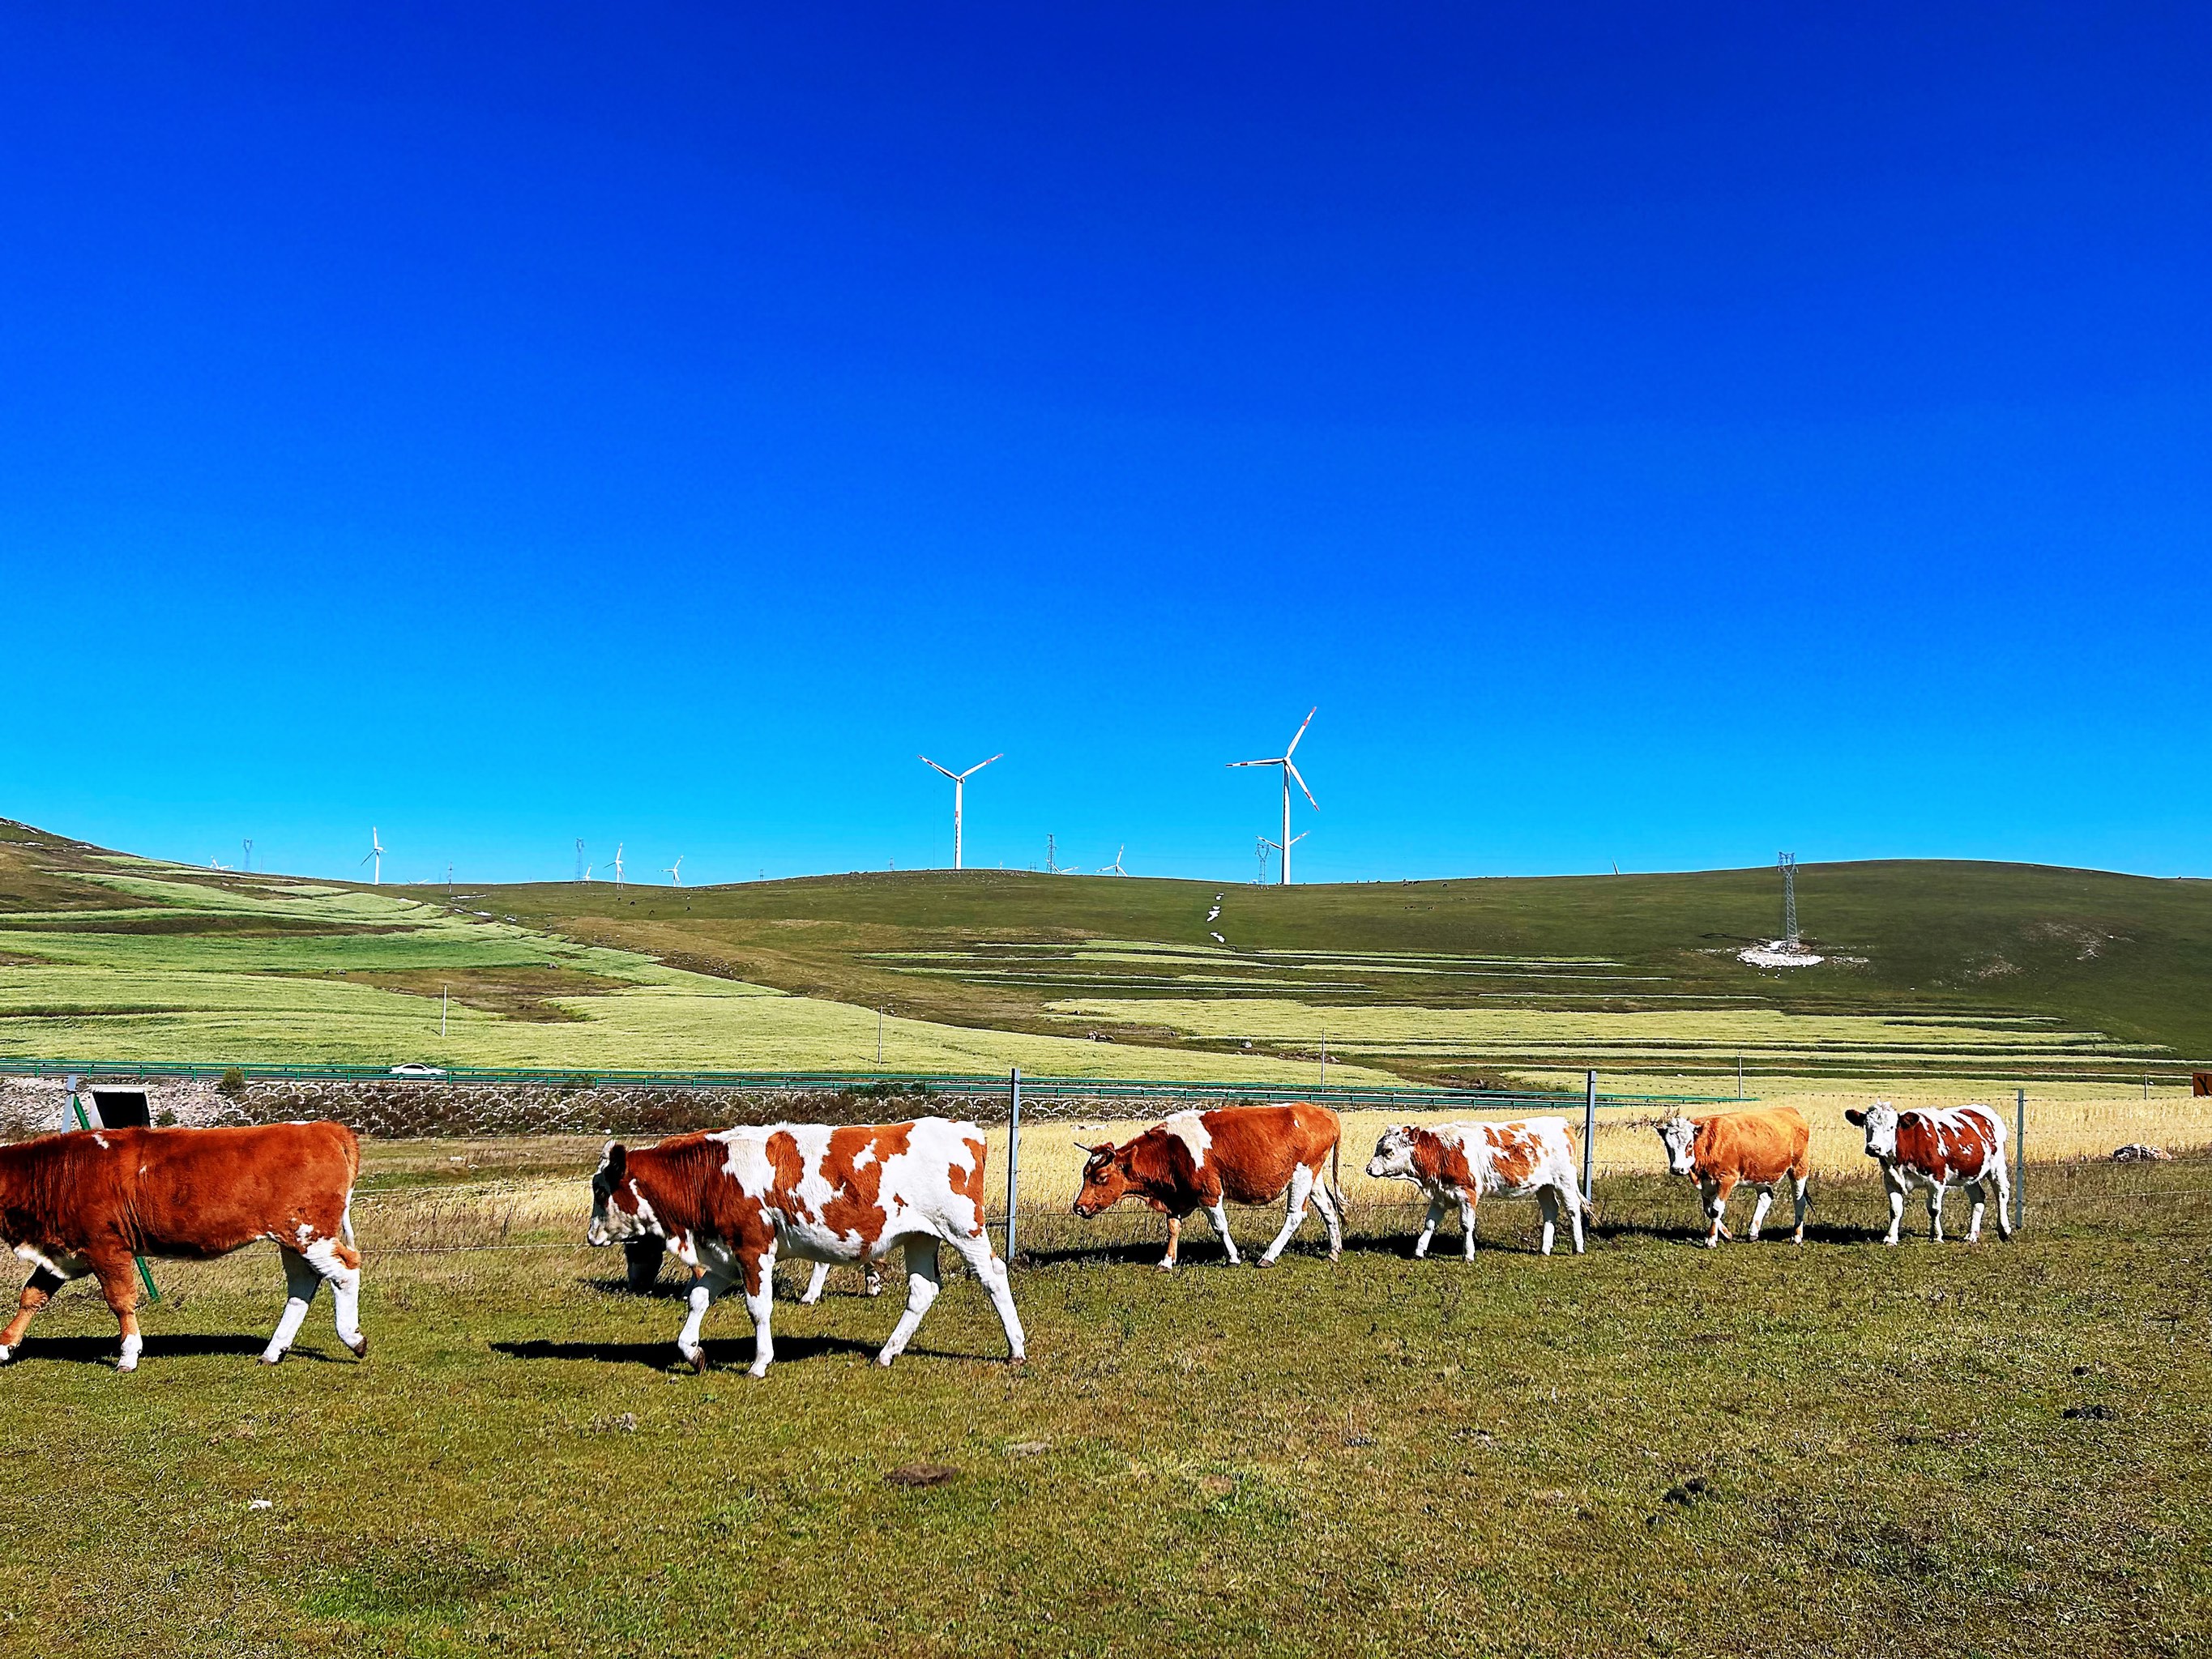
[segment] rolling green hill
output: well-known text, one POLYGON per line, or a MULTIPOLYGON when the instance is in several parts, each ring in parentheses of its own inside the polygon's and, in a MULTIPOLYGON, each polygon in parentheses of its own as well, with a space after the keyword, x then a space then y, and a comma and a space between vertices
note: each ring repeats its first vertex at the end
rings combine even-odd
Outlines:
POLYGON ((1064 1073, 1308 1078, 1325 1039, 1333 1072, 1465 1081, 1554 1080, 1589 1064, 1616 1078, 1711 1079, 1744 1062, 1756 1077, 2173 1080, 2212 1050, 2212 884, 2037 866, 1911 860, 1802 867, 1799 909, 1820 967, 1758 969, 1737 953, 1778 932, 1779 893, 1771 871, 1267 888, 991 872, 863 874, 698 889, 547 883, 474 891, 357 887, 158 866, 15 826, 0 828, 0 1050, 83 1056, 400 1059, 589 1066, 681 1065, 845 1069, 874 1063, 875 1009, 888 1008, 886 1068, 969 1071, 1011 1062, 1064 1073), (455 1000, 442 1044, 434 1018, 441 987, 455 1000))

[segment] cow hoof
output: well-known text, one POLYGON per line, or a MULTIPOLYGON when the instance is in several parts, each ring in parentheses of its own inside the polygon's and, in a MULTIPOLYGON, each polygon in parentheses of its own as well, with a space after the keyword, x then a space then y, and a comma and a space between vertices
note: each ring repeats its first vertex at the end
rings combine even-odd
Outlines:
POLYGON ((1332 1249, 1328 1258, 1331 1264, 1337 1264, 1341 1259, 1341 1249, 1332 1249))
POLYGON ((125 1358, 117 1360, 116 1369, 119 1374, 129 1374, 134 1372, 137 1366, 137 1358, 125 1358))
POLYGON ((764 1363, 749 1368, 747 1374, 751 1379, 759 1380, 765 1377, 768 1367, 764 1363))
POLYGON ((1157 1264, 1157 1270, 1164 1273, 1173 1273, 1176 1268, 1177 1263, 1172 1260, 1162 1261, 1157 1264))
POLYGON ((365 1358, 369 1346, 364 1334, 345 1344, 357 1358, 365 1358))
POLYGON ((281 1364, 285 1356, 283 1350, 275 1352, 264 1352, 258 1357, 258 1363, 264 1365, 274 1366, 281 1364))
POLYGON ((5 1364, 12 1359, 13 1354, 13 1349, 6 1346, 0 1346, 0 1364, 5 1364))
POLYGON ((679 1356, 685 1363, 689 1364, 696 1374, 703 1374, 706 1370, 706 1357, 702 1347, 694 1352, 686 1352, 679 1349, 679 1356))
POLYGON ((1271 1268, 1274 1264, 1273 1261, 1268 1258, 1263 1257, 1251 1261, 1249 1265, 1257 1269, 1265 1269, 1271 1268))

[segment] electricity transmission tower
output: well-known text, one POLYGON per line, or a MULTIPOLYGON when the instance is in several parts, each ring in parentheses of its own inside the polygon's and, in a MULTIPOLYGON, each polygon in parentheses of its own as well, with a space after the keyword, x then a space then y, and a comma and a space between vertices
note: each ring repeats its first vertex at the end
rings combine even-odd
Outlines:
POLYGON ((1796 854, 1787 851, 1778 854, 1778 866, 1783 878, 1784 915, 1784 939, 1786 949, 1796 950, 1800 941, 1794 883, 1796 854))

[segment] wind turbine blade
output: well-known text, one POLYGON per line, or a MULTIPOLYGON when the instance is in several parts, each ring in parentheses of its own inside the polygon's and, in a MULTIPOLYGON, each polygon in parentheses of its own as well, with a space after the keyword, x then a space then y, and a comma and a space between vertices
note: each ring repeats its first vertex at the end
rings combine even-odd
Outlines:
POLYGON ((959 779, 963 780, 994 763, 998 759, 1003 757, 1003 750, 1000 755, 995 755, 987 761, 980 763, 957 775, 959 779))
POLYGON ((1285 760, 1292 754, 1317 710, 1317 705, 1311 708, 1291 740, 1286 750, 1285 760))
POLYGON ((1272 757, 1273 758, 1249 760, 1241 762, 1226 763, 1230 769, 1247 767, 1282 764, 1286 763, 1286 757, 1272 757))
POLYGON ((1318 811, 1318 805, 1302 775, 1293 763, 1286 759, 1283 763, 1291 778, 1296 780, 1300 788, 1315 809, 1318 811))
POLYGON ((924 763, 947 778, 957 781, 960 775, 957 775, 925 756, 918 756, 924 763))

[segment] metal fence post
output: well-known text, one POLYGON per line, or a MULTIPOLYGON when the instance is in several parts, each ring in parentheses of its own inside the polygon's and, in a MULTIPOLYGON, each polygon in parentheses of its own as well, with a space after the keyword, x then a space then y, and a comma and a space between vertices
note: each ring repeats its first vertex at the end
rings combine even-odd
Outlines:
POLYGON ((77 1099, 80 1079, 74 1073, 65 1076, 65 1092, 61 1111, 60 1130, 66 1132, 83 1127, 80 1122, 77 1099))
POLYGON ((1010 1267, 1014 1258, 1016 1248, 1016 1212, 1018 1192, 1019 1138, 1021 1111, 1021 1074, 1018 1066, 1010 1071, 1009 1150, 1007 1160, 1005 1235, 1005 1260, 1010 1267))
POLYGON ((2025 1128, 2025 1088, 2016 1091, 2016 1112, 2013 1224, 2017 1229, 2024 1221, 2025 1128))
POLYGON ((1594 1146, 1596 1105, 1596 1072, 1592 1069, 1586 1072, 1585 1109, 1583 1182, 1584 1203, 1588 1204, 1594 1200, 1594 1146))

